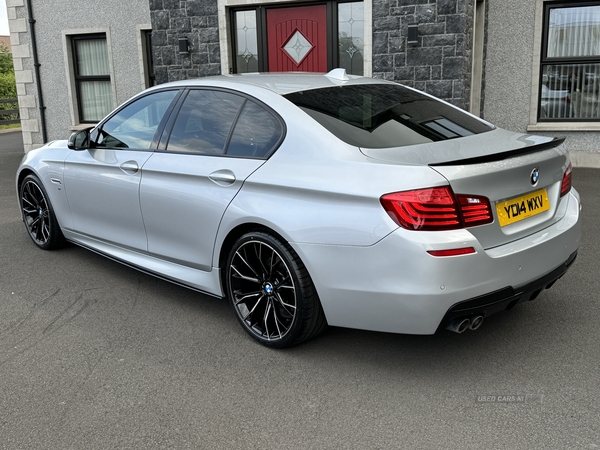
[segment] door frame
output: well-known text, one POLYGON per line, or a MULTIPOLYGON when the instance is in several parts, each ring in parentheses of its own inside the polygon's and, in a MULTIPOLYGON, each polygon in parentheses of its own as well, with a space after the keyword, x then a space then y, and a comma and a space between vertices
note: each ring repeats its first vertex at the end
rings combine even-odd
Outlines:
POLYGON ((482 94, 485 51, 485 44, 486 18, 485 14, 486 4, 486 0, 475 0, 474 15, 472 65, 472 74, 470 100, 469 112, 481 118, 482 110, 482 94))
MULTIPOLYGON (((258 68, 259 72, 269 72, 268 53, 267 16, 267 10, 272 9, 294 8, 298 7, 324 5, 326 6, 326 21, 327 25, 326 29, 327 61, 328 70, 334 68, 337 63, 337 53, 332 51, 334 38, 337 34, 337 11, 334 16, 334 2, 330 1, 321 1, 317 2, 300 2, 291 4, 279 5, 260 5, 256 7, 231 8, 229 11, 229 20, 231 24, 235 24, 235 12, 242 11, 256 10, 258 45, 258 68)), ((233 56, 237 54, 237 50, 235 30, 232 25, 230 39, 232 52, 233 56)), ((231 68, 233 73, 237 73, 237 61, 233 57, 231 68)))
MULTIPOLYGON (((257 11, 257 33, 259 38, 258 53, 259 60, 258 65, 258 70, 264 72, 268 70, 268 63, 265 57, 268 53, 267 49, 268 43, 266 37, 266 10, 270 8, 276 8, 306 6, 321 4, 327 5, 327 20, 328 24, 327 37, 328 54, 327 58, 328 70, 336 68, 338 63, 338 55, 333 43, 337 44, 338 27, 337 22, 337 4, 350 2, 346 0, 325 0, 316 2, 298 1, 294 2, 277 0, 265 0, 258 5, 239 0, 218 0, 219 37, 221 56, 221 74, 228 74, 237 73, 236 61, 235 18, 235 12, 253 10, 257 11)), ((364 8, 364 38, 363 72, 364 76, 372 76, 372 0, 362 0, 364 8)))

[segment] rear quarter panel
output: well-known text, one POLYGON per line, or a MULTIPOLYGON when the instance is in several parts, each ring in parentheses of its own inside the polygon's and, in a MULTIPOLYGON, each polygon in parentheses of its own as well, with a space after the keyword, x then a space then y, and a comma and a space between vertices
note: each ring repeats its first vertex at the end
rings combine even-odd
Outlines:
POLYGON ((290 242, 313 243, 335 245, 367 246, 373 245, 398 227, 389 217, 379 202, 379 198, 386 193, 426 186, 444 185, 448 182, 438 173, 426 166, 385 164, 363 155, 358 148, 343 143, 298 108, 294 107, 284 118, 287 125, 287 135, 281 146, 269 160, 247 179, 242 188, 225 213, 217 239, 218 248, 233 227, 249 222, 261 224, 274 230, 290 242))

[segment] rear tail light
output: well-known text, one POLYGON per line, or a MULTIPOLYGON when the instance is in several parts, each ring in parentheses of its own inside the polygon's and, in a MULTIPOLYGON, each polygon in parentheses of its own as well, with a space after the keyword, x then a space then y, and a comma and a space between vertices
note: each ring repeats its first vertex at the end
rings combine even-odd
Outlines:
POLYGON ((490 204, 487 198, 479 196, 472 196, 459 194, 457 197, 459 201, 464 222, 466 227, 490 223, 493 221, 490 204))
POLYGON ((400 226, 409 230, 420 230, 427 231, 456 229, 486 224, 493 221, 490 203, 488 199, 480 196, 462 195, 455 196, 450 186, 439 187, 393 193, 385 195, 380 199, 382 205, 394 221, 400 226))
POLYGON ((563 176, 561 188, 561 198, 567 194, 568 194, 572 187, 572 165, 570 162, 569 165, 566 170, 563 176))

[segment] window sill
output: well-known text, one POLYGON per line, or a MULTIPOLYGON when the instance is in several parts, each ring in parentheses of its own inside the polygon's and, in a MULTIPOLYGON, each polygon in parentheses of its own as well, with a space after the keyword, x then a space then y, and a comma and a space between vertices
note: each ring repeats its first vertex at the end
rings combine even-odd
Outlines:
POLYGON ((89 128, 95 127, 98 124, 96 123, 82 123, 84 124, 73 125, 70 127, 70 131, 75 132, 73 131, 78 131, 83 130, 89 128))
POLYGON ((600 121, 598 122, 545 122, 534 124, 529 124, 526 131, 546 131, 551 132, 562 131, 566 132, 577 131, 600 131, 600 121))

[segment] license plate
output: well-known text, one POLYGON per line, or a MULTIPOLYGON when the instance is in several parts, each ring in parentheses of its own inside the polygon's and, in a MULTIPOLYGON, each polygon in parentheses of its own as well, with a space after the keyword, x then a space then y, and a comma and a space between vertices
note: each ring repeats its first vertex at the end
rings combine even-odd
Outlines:
POLYGON ((496 204, 497 216, 501 227, 523 220, 543 212, 549 210, 550 204, 546 189, 542 189, 526 195, 510 199, 496 204))

